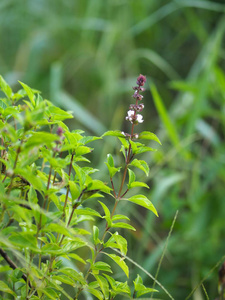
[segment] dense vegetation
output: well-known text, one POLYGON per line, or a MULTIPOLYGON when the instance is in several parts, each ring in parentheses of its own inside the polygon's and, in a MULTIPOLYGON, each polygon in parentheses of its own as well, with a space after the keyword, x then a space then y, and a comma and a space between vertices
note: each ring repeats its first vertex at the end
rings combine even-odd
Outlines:
MULTIPOLYGON (((130 247, 128 256, 154 275, 158 273, 157 278, 167 289, 175 299, 208 299, 214 299, 217 295, 217 274, 219 266, 214 268, 224 255, 225 244, 224 240, 225 232, 224 220, 225 142, 225 95, 224 53, 225 8, 224 1, 160 0, 155 1, 143 0, 103 0, 34 1, 14 1, 2 0, 0 4, 0 59, 1 73, 7 81, 17 89, 19 80, 41 91, 55 104, 66 110, 72 110, 75 117, 74 121, 67 121, 67 125, 72 129, 83 128, 87 134, 102 135, 104 131, 112 129, 122 129, 126 131, 128 126, 124 119, 131 94, 130 89, 138 73, 146 74, 151 91, 145 91, 145 101, 144 122, 140 127, 157 133, 163 145, 150 157, 150 174, 147 181, 151 188, 145 195, 153 202, 159 214, 158 219, 135 206, 121 207, 122 212, 124 208, 138 231, 127 236, 130 247), (167 240, 177 210, 179 211, 171 234, 167 240), (193 295, 187 296, 199 285, 199 289, 193 295), (160 262, 166 244, 168 249, 160 262), (204 278, 204 288, 200 283, 204 278)), ((104 146, 96 143, 96 150, 92 155, 96 167, 101 169, 101 179, 106 178, 107 168, 102 167, 107 153, 110 152, 119 158, 118 145, 112 142, 104 146)), ((139 271, 137 267, 131 266, 132 270, 131 275, 134 279, 139 271)), ((142 277, 146 285, 152 285, 149 279, 143 272, 142 277)), ((166 299, 166 295, 162 294, 161 298, 166 299)), ((118 278, 124 275, 118 273, 118 278)))

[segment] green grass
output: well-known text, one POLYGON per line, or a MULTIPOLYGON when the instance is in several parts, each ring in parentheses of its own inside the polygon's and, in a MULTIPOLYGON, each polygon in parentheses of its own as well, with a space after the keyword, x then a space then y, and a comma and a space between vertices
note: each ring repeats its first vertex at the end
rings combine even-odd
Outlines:
MULTIPOLYGON (((147 194, 157 208, 160 216, 157 220, 152 214, 145 215, 134 206, 129 209, 130 217, 139 229, 136 235, 130 234, 128 238, 131 247, 128 256, 147 270, 151 274, 155 275, 175 213, 179 209, 179 214, 167 246, 167 250, 157 276, 160 283, 167 289, 174 299, 185 299, 204 277, 204 290, 200 285, 198 291, 192 297, 196 300, 217 298, 217 269, 213 270, 210 276, 206 276, 224 254, 225 242, 225 228, 224 224, 225 208, 224 200, 225 164, 225 94, 224 53, 225 7, 223 1, 159 0, 106 0, 30 1, 2 0, 0 6, 0 72, 10 84, 17 86, 17 79, 43 91, 44 95, 63 108, 74 111, 75 121, 68 124, 72 128, 83 128, 88 134, 100 135, 107 129, 126 129, 124 118, 131 101, 132 87, 138 74, 143 72, 147 77, 152 89, 145 92, 144 124, 140 125, 140 130, 158 131, 162 144, 150 159, 151 175, 145 180, 152 186, 147 194)), ((106 178, 107 172, 103 165, 108 152, 114 152, 116 159, 120 159, 117 146, 98 141, 94 155, 95 165, 101 169, 101 178, 106 178)), ((159 286, 160 294, 156 296, 163 299, 169 299, 159 286)), ((143 273, 147 286, 154 283, 143 273)), ((134 278, 138 268, 134 266, 130 281, 134 278)), ((119 210, 126 208, 120 204, 119 210)))

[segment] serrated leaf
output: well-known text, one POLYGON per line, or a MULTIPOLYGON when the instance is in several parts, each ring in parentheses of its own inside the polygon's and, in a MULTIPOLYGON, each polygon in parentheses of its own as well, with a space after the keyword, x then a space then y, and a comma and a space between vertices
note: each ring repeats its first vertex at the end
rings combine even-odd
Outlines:
POLYGON ((103 252, 101 253, 103 253, 111 258, 115 263, 119 265, 121 269, 122 269, 128 278, 129 278, 129 269, 124 260, 124 259, 114 254, 110 254, 103 252))
POLYGON ((147 163, 143 160, 134 159, 129 165, 134 166, 138 168, 144 172, 145 172, 146 176, 148 176, 149 172, 149 167, 147 163))
POLYGON ((148 131, 144 131, 140 133, 138 138, 140 139, 144 139, 153 140, 157 142, 161 145, 161 143, 157 136, 153 133, 148 131))
POLYGON ((146 208, 151 211, 157 216, 158 216, 158 214, 153 204, 152 203, 146 196, 142 195, 135 195, 130 198, 126 199, 127 198, 123 198, 120 200, 125 200, 139 205, 146 208))

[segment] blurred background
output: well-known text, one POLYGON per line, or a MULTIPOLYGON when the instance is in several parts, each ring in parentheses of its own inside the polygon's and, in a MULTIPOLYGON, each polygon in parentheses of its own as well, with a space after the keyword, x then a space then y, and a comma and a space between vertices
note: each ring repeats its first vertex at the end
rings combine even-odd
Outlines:
MULTIPOLYGON (((17 79, 42 92, 43 96, 62 108, 73 111, 75 118, 67 124, 72 129, 83 129, 87 135, 101 135, 106 130, 114 129, 129 130, 130 126, 125 120, 126 112, 132 100, 132 88, 135 84, 137 76, 141 73, 147 76, 148 81, 144 101, 145 107, 143 114, 145 121, 135 128, 137 132, 148 130, 157 134, 162 142, 162 147, 152 142, 148 145, 159 150, 142 157, 149 162, 151 172, 149 178, 139 173, 139 180, 145 180, 151 187, 145 193, 158 209, 159 218, 135 206, 118 206, 118 213, 125 209, 137 231, 133 233, 125 232, 130 246, 128 256, 155 276, 166 244, 167 248, 159 270, 157 278, 175 299, 213 299, 217 298, 218 269, 216 265, 225 253, 225 47, 225 1, 187 0, 53 0, 0 0, 0 73, 15 90, 19 87, 17 79), (178 215, 169 240, 168 237, 177 209, 178 215), (189 294, 199 285, 194 294, 189 294)), ((120 164, 119 144, 107 137, 102 141, 98 141, 91 145, 95 148, 93 156, 94 165, 101 170, 98 176, 103 179, 108 178, 105 163, 107 153, 112 153, 120 164)), ((147 286, 152 286, 152 280, 134 265, 130 264, 131 270, 130 283, 139 272, 147 286)), ((170 299, 162 289, 156 285, 160 292, 157 296, 161 299, 170 299)), ((118 271, 116 279, 123 280, 123 274, 118 271)))

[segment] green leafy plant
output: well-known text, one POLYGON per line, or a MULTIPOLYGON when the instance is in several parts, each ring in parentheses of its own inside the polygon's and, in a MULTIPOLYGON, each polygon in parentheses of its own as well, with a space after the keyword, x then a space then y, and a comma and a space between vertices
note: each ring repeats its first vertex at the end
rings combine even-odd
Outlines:
POLYGON ((139 169, 148 175, 149 169, 147 161, 139 159, 140 154, 154 150, 140 141, 145 140, 153 140, 160 143, 156 135, 148 131, 135 133, 136 124, 144 122, 141 112, 145 106, 141 103, 146 76, 140 75, 134 88, 135 104, 131 104, 127 114, 126 120, 131 123, 131 133, 125 133, 118 130, 105 132, 102 137, 86 136, 82 130, 70 130, 63 121, 73 118, 72 114, 53 105, 50 101, 43 99, 39 91, 33 89, 21 82, 22 89, 15 94, 2 77, 0 77, 0 87, 5 96, 0 99, 0 129, 1 133, 0 184, 1 201, 0 216, 0 252, 1 256, 0 267, 1 277, 5 279, 0 281, 0 299, 12 298, 17 299, 81 299, 82 294, 88 293, 99 299, 115 299, 118 295, 131 299, 138 298, 145 294, 155 292, 154 288, 146 288, 139 274, 133 283, 116 281, 114 268, 117 264, 129 279, 129 268, 126 261, 128 247, 126 238, 120 234, 120 229, 136 231, 125 214, 116 214, 116 208, 120 201, 134 203, 151 211, 157 216, 157 211, 146 195, 129 193, 137 187, 149 188, 146 183, 136 180, 135 170, 139 169), (124 162, 122 166, 117 167, 112 154, 107 154, 107 165, 111 187, 99 179, 94 179, 94 175, 98 170, 90 166, 90 160, 85 156, 93 151, 87 144, 107 136, 119 139, 124 162), (98 201, 99 211, 92 208, 92 201, 98 201), (113 180, 117 175, 119 184, 117 188, 113 180), (96 222, 96 217, 102 221, 96 222), (104 222, 104 226, 98 226, 104 222))

